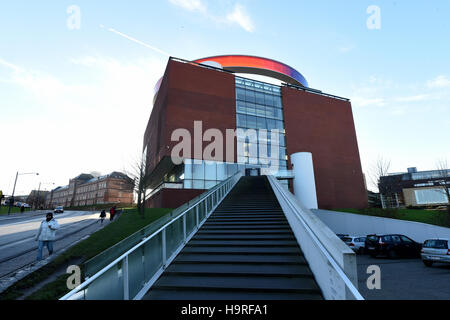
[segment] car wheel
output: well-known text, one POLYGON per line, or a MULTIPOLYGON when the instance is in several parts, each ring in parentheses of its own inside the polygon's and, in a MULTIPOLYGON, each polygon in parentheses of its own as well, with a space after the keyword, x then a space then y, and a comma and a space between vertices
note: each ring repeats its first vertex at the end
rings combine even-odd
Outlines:
POLYGON ((427 260, 423 260, 424 265, 428 267, 432 267, 433 263, 432 261, 427 260))

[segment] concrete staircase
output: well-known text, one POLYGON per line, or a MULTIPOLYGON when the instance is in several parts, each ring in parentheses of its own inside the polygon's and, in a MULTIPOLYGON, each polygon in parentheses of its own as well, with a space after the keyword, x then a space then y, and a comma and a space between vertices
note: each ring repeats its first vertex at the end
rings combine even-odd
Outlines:
POLYGON ((322 294, 299 247, 288 223, 266 177, 242 177, 240 181, 159 278, 143 299, 168 300, 231 300, 323 299, 322 294))

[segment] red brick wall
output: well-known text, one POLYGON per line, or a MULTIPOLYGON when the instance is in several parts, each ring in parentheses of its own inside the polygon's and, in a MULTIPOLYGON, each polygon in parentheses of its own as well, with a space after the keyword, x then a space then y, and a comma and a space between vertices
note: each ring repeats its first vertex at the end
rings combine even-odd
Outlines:
POLYGON ((289 156, 297 152, 312 152, 319 208, 329 209, 334 208, 366 208, 368 203, 361 166, 351 106, 350 102, 284 87, 282 91, 286 134, 287 152, 289 156))
POLYGON ((207 190, 182 189, 163 189, 153 196, 144 203, 147 208, 177 208, 187 202, 200 195, 207 190))
MULTIPOLYGON (((193 65, 170 60, 167 67, 161 86, 144 138, 144 146, 148 145, 148 156, 151 171, 165 155, 170 156, 172 148, 180 142, 171 142, 171 136, 174 129, 185 128, 190 132, 192 137, 191 146, 192 154, 190 158, 194 158, 194 121, 203 121, 203 133, 210 128, 215 128, 220 130, 225 138, 227 129, 236 129, 236 115, 235 80, 232 74, 204 68, 193 65)), ((203 141, 202 150, 211 143, 203 141)), ((223 154, 226 160, 226 148, 224 147, 223 154)), ((236 154, 232 160, 236 162, 236 154)))

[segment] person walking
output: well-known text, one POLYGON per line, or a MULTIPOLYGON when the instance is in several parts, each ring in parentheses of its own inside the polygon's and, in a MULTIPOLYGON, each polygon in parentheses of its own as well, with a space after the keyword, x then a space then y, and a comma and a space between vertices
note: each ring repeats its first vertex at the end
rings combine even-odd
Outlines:
POLYGON ((56 236, 56 231, 60 227, 56 219, 53 218, 53 213, 49 212, 46 216, 46 219, 42 221, 38 232, 35 238, 35 241, 39 241, 38 248, 37 261, 43 260, 42 259, 43 247, 46 246, 50 255, 54 254, 53 253, 53 244, 55 240, 56 236))
POLYGON ((115 207, 113 207, 115 206, 111 207, 110 212, 110 221, 113 221, 115 213, 115 207))
POLYGON ((101 220, 101 224, 103 224, 104 219, 105 221, 106 215, 106 211, 104 210, 102 210, 100 216, 101 220))

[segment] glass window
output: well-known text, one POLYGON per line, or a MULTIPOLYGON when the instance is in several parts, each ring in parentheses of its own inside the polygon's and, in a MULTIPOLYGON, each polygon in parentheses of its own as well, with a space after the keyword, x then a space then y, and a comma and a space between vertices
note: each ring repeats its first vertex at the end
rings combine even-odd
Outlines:
POLYGON ((246 119, 246 115, 238 114, 236 114, 237 118, 237 127, 245 128, 247 125, 246 119))
POLYGON ((184 188, 187 189, 192 189, 193 185, 192 180, 184 180, 184 188))
POLYGON ((264 94, 260 92, 255 92, 255 100, 257 104, 265 105, 264 104, 264 94))
POLYGON ((412 243, 413 241, 405 236, 400 236, 403 242, 408 243, 412 243))
POLYGON ((205 185, 204 180, 194 180, 193 183, 193 188, 196 189, 205 189, 205 185))
POLYGON ((239 99, 236 103, 236 111, 239 113, 241 113, 245 114, 246 112, 246 105, 244 101, 239 101, 239 99))
POLYGON ((260 117, 265 117, 265 106, 263 105, 257 105, 259 104, 255 105, 256 109, 256 115, 260 117))
POLYGON ((401 240, 399 236, 394 235, 391 237, 393 242, 396 243, 401 243, 401 240))
POLYGON ((270 106, 267 106, 265 107, 266 111, 266 117, 272 118, 276 118, 277 111, 276 110, 276 109, 270 106))
POLYGON ((211 163, 205 162, 205 180, 216 180, 217 178, 216 167, 216 163, 214 162, 211 163))
POLYGON ((253 103, 247 102, 246 105, 246 113, 249 115, 256 115, 256 113, 255 104, 253 103))
POLYGON ((231 176, 235 174, 238 170, 238 165, 234 163, 230 164, 226 164, 227 174, 227 176, 231 176))
POLYGON ((284 126, 283 121, 277 120, 276 123, 276 128, 282 132, 284 131, 284 126))
POLYGON ((277 128, 276 124, 276 120, 271 119, 267 119, 267 128, 268 130, 272 130, 277 128))
POLYGON ((216 181, 205 181, 205 189, 210 189, 214 187, 218 182, 216 181))
POLYGON ((265 104, 270 106, 274 106, 274 97, 270 94, 265 94, 265 104))
POLYGON ((190 159, 186 159, 185 161, 184 172, 184 179, 192 179, 192 164, 190 159))
POLYGON ((257 123, 256 118, 257 117, 248 115, 247 118, 247 128, 248 128, 256 129, 257 127, 257 123))
POLYGON ((245 100, 245 95, 246 97, 245 90, 241 88, 240 88, 236 88, 236 98, 239 100, 245 100))
POLYGON ((274 115, 273 117, 277 119, 283 120, 283 118, 282 109, 274 108, 274 115))
MULTIPOLYGON (((204 179, 204 163, 200 164, 195 164, 194 162, 193 167, 193 178, 196 179, 204 179)), ((194 187, 195 189, 195 186, 194 187)))
POLYGON ((278 108, 282 108, 282 101, 280 96, 274 96, 273 99, 274 102, 274 106, 278 108))
POLYGON ((265 129, 266 127, 266 120, 265 118, 257 117, 257 128, 260 129, 265 129))
POLYGON ((226 179, 227 178, 226 165, 225 163, 217 163, 217 180, 222 181, 226 179))
POLYGON ((254 91, 246 90, 246 101, 249 102, 255 103, 255 93, 254 91))

